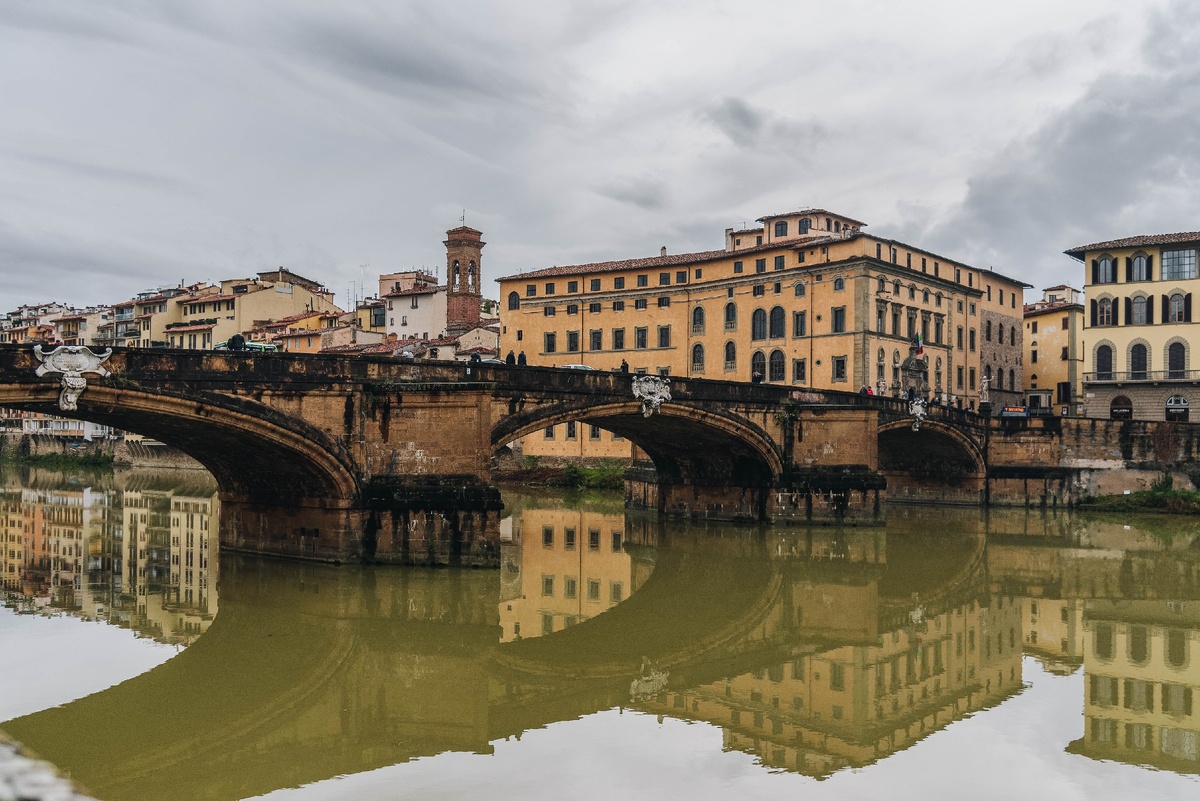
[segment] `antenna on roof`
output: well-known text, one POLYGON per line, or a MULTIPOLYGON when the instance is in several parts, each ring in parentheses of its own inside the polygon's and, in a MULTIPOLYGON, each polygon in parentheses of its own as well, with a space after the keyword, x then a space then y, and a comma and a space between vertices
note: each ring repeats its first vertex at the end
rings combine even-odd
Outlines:
POLYGON ((465 227, 465 207, 460 218, 460 220, 465 227))

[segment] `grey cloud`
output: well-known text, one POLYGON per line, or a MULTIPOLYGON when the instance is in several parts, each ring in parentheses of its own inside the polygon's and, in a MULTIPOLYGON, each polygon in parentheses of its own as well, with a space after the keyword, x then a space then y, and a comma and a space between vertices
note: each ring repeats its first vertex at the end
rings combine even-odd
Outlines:
POLYGON ((765 145, 779 145, 786 151, 800 156, 805 151, 800 145, 817 143, 826 138, 828 132, 817 121, 806 121, 777 116, 770 112, 757 110, 740 98, 729 97, 701 111, 701 118, 713 125, 735 144, 743 148, 753 148, 765 145))
MULTIPOLYGON (((1096 81, 1081 98, 1053 117, 1032 136, 1014 143, 968 181, 967 197, 950 218, 928 230, 928 236, 945 253, 1021 277, 1036 285, 1059 280, 1080 280, 1061 271, 1076 269, 1061 254, 1064 249, 1091 241, 1144 233, 1194 230, 1200 211, 1200 132, 1194 121, 1200 118, 1200 70, 1190 63, 1180 69, 1130 75, 1107 74, 1096 81)), ((1191 19, 1191 27, 1177 28, 1179 40, 1190 41, 1197 30, 1197 20, 1191 19)), ((1152 42, 1173 47, 1176 41, 1163 42, 1161 29, 1152 42)))
POLYGON ((0 27, 29 30, 45 33, 103 40, 124 44, 136 41, 128 26, 104 9, 94 7, 90 4, 81 5, 46 2, 35 0, 14 0, 0 4, 0 27))
POLYGON ((22 298, 42 298, 59 301, 81 307, 92 304, 116 302, 129 296, 128 286, 131 280, 141 282, 140 290, 161 285, 176 266, 155 255, 106 242, 82 242, 65 235, 17 228, 0 221, 0 273, 4 276, 6 293, 22 298))
POLYGON ((753 109, 742 99, 730 97, 703 112, 704 116, 734 143, 743 146, 753 145, 763 127, 763 115, 753 109))
POLYGON ((9 149, 0 148, 0 152, 16 160, 67 172, 80 176, 97 180, 115 182, 154 190, 181 191, 186 189, 186 185, 178 179, 142 170, 94 164, 77 160, 9 149))
POLYGON ((608 184, 597 188, 596 192, 602 196, 623 203, 627 203, 645 209, 657 209, 663 207, 666 202, 666 187, 662 182, 645 178, 630 178, 608 184))

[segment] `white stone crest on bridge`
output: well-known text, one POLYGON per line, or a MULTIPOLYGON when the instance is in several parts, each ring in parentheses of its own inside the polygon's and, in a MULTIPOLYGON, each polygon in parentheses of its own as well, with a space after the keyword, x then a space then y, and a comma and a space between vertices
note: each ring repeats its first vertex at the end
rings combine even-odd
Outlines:
POLYGON ((41 344, 34 346, 34 353, 40 363, 35 372, 40 377, 50 373, 61 373, 62 390, 59 397, 59 408, 65 411, 76 411, 78 399, 87 386, 83 373, 94 373, 106 378, 111 373, 101 365, 112 355, 111 347, 98 356, 85 346, 61 346, 47 353, 43 353, 41 344))
POLYGON ((632 391, 634 399, 641 399, 643 416, 647 418, 657 411, 663 402, 671 400, 669 385, 669 379, 654 375, 634 375, 632 381, 632 391))

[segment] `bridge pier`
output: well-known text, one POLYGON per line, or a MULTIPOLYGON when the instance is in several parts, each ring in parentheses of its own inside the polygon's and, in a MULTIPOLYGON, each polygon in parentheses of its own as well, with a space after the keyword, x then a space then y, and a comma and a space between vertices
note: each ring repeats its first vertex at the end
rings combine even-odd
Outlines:
POLYGON ((887 481, 883 476, 863 466, 792 469, 772 486, 740 486, 735 483, 674 482, 662 479, 652 467, 638 466, 627 470, 625 484, 626 508, 657 512, 668 517, 743 522, 766 522, 825 525, 884 525, 887 481))

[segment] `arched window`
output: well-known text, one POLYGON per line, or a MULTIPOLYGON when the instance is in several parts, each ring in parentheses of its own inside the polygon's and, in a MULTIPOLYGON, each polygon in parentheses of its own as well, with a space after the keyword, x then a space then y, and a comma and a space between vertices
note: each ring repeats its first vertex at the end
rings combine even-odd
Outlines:
POLYGON ((798 221, 798 234, 807 234, 811 227, 811 222, 810 218, 804 218, 798 221))
POLYGON ((899 386, 900 382, 900 355, 898 350, 894 350, 892 360, 892 385, 894 388, 899 386))
POLYGON ((518 310, 520 306, 520 298, 518 293, 514 291, 509 293, 508 300, 508 310, 518 310))
POLYGON ((1145 281, 1150 280, 1149 263, 1146 253, 1137 253, 1132 260, 1132 268, 1131 281, 1145 281))
POLYGON ((734 342, 730 341, 725 344, 724 353, 724 368, 727 370, 731 370, 736 369, 736 347, 734 342))
POLYGON ((833 282, 833 287, 834 291, 840 291, 844 290, 845 286, 845 282, 844 278, 840 277, 836 277, 833 282))
POLYGON ((1148 362, 1148 354, 1147 347, 1143 344, 1138 343, 1133 345, 1130 351, 1130 380, 1144 380, 1147 378, 1148 362))
POLYGON ((1097 305, 1097 325, 1102 326, 1109 326, 1113 325, 1113 314, 1114 302, 1110 299, 1100 299, 1097 305))
POLYGON ((996 389, 1000 390, 1004 390, 1004 373, 1003 369, 996 370, 996 389))
POLYGON ((451 290, 455 290, 459 289, 461 276, 460 266, 458 261, 454 259, 452 273, 451 290))
POLYGON ((924 304, 928 304, 930 296, 929 290, 924 290, 922 299, 924 304))
POLYGON ((704 349, 702 344, 696 343, 692 349, 692 368, 693 372, 704 372, 704 349))
POLYGON ((795 285, 795 297, 804 297, 806 294, 806 289, 804 283, 799 280, 795 285))
POLYGON ((1138 325, 1143 325, 1147 323, 1147 299, 1144 297, 1134 297, 1131 302, 1131 311, 1129 324, 1138 325))
POLYGON ((886 281, 881 275, 878 279, 878 292, 886 292, 886 281))
POLYGON ((885 360, 886 358, 884 348, 879 348, 877 359, 877 382, 882 383, 885 379, 885 360))
POLYGON ((992 324, 990 320, 985 322, 984 327, 984 335, 985 341, 991 342, 992 338, 992 324))
POLYGON ((785 358, 782 350, 775 350, 771 352, 769 360, 769 371, 768 380, 773 382, 785 380, 785 358))
POLYGON ((752 375, 755 373, 765 377, 766 369, 766 359, 764 355, 761 351, 757 351, 752 355, 751 366, 752 375))
POLYGON ((705 315, 703 307, 698 306, 693 309, 692 316, 692 334, 703 334, 705 330, 705 315))
POLYGON ((1184 295, 1180 293, 1176 293, 1171 295, 1169 299, 1168 322, 1183 322, 1185 318, 1185 308, 1184 295))
POLYGON ((783 237, 787 236, 788 225, 786 221, 776 221, 774 228, 774 235, 777 237, 783 237))
POLYGON ((1184 344, 1180 342, 1173 342, 1168 347, 1167 357, 1168 365, 1168 379, 1182 379, 1186 377, 1187 366, 1186 361, 1186 350, 1184 344))
POLYGON ((1189 401, 1182 395, 1177 394, 1169 397, 1166 402, 1165 413, 1165 419, 1168 421, 1187 422, 1189 418, 1189 401))
POLYGON ((770 327, 769 334, 771 338, 781 338, 786 335, 785 320, 785 310, 780 306, 776 306, 771 309, 770 314, 770 327))
POLYGON ((1107 345, 1100 345, 1096 351, 1096 379, 1104 381, 1113 380, 1113 350, 1111 346, 1107 345))
POLYGON ((736 330, 737 320, 737 308, 735 304, 731 302, 725 306, 724 315, 724 326, 726 331, 731 331, 736 330))
POLYGON ((762 340, 767 338, 767 316, 765 310, 761 309, 755 309, 752 315, 752 329, 751 336, 752 340, 762 340))
POLYGON ((477 291, 478 287, 476 279, 476 266, 473 260, 468 263, 468 284, 467 289, 472 292, 477 291))
POLYGON ((1127 397, 1122 395, 1114 398, 1110 404, 1110 419, 1132 419, 1133 415, 1133 409, 1131 400, 1127 397))
POLYGON ((1095 283, 1113 283, 1116 281, 1115 268, 1115 260, 1110 256, 1103 256, 1098 260, 1097 267, 1097 273, 1095 283))

